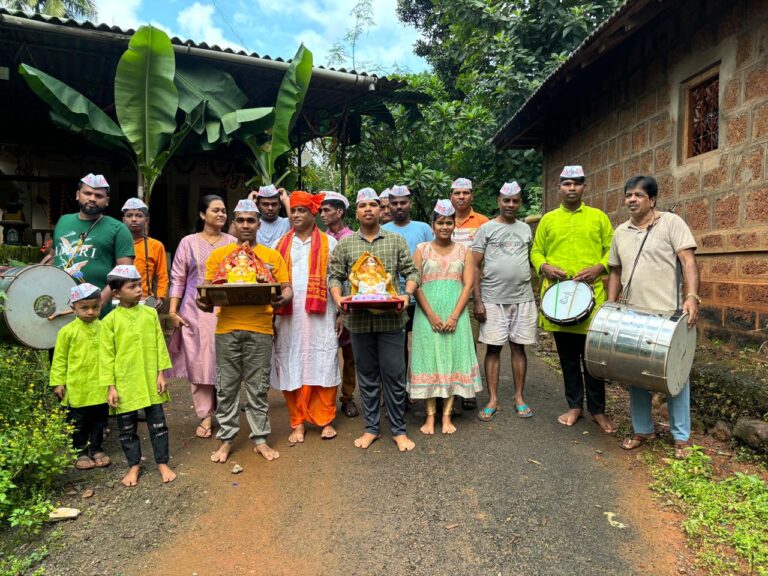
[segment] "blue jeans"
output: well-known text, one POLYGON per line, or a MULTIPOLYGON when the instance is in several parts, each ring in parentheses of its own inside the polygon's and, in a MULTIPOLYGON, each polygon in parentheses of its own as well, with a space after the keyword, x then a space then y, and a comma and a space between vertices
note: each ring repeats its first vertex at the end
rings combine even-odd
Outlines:
MULTIPOLYGON (((676 396, 667 398, 669 417, 670 431, 674 440, 679 441, 685 441, 689 439, 691 427, 690 414, 690 381, 688 381, 681 392, 676 396)), ((646 435, 654 433, 654 426, 652 416, 652 392, 641 388, 630 387, 631 414, 634 433, 646 435)))

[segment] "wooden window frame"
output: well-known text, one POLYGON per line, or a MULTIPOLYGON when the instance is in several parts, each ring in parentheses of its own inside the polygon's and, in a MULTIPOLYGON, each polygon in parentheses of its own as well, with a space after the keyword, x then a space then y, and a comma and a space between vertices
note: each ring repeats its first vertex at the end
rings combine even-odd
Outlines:
POLYGON ((691 136, 693 124, 691 94, 692 89, 697 87, 704 83, 709 81, 716 77, 719 83, 720 71, 720 64, 717 63, 685 81, 682 85, 681 96, 683 111, 682 133, 681 146, 683 162, 700 158, 706 155, 719 150, 720 139, 719 134, 720 125, 719 121, 720 109, 720 95, 718 86, 718 146, 708 151, 693 155, 692 150, 691 136))

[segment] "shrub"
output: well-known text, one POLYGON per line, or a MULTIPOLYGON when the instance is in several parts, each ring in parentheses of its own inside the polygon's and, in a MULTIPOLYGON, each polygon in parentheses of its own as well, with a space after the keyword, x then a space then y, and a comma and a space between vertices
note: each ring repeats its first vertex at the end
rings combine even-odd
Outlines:
POLYGON ((11 526, 29 530, 37 529, 52 508, 50 497, 54 480, 72 461, 71 428, 67 422, 65 410, 59 406, 48 385, 48 360, 47 353, 9 344, 0 344, 0 528, 11 526))
POLYGON ((719 419, 733 425, 740 418, 763 419, 768 415, 768 387, 765 380, 754 374, 738 372, 728 365, 724 364, 712 363, 708 364, 695 364, 691 374, 691 399, 692 407, 707 426, 713 426, 719 419))

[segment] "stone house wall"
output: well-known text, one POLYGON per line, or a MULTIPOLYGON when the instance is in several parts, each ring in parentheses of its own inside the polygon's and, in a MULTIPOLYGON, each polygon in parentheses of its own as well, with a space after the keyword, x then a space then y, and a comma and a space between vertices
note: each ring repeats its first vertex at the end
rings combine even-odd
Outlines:
POLYGON ((681 1, 678 8, 645 26, 591 68, 595 70, 573 81, 568 103, 547 115, 548 137, 544 142, 545 211, 558 206, 558 176, 563 164, 583 164, 587 175, 586 203, 604 210, 615 225, 629 217, 623 205, 623 183, 634 174, 653 174, 659 181, 659 208, 678 212, 691 227, 699 246, 697 259, 701 273, 702 318, 711 331, 768 338, 768 170, 766 166, 768 139, 768 0, 737 1, 681 1), (685 160, 682 149, 683 134, 684 82, 713 66, 719 66, 719 149, 685 160))

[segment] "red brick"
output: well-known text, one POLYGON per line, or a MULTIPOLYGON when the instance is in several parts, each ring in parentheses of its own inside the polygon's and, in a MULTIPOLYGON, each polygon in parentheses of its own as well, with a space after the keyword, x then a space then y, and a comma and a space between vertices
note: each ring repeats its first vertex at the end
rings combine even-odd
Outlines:
POLYGON ((751 232, 753 233, 743 233, 731 234, 729 237, 729 244, 735 248, 748 249, 755 248, 758 243, 758 238, 757 233, 751 232))
POLYGON ((709 228, 709 201, 705 199, 690 202, 686 205, 685 218, 686 221, 691 230, 704 230, 709 228))
POLYGON ((723 229, 726 228, 732 228, 738 225, 739 219, 739 213, 740 197, 737 195, 730 195, 716 200, 714 209, 715 215, 715 227, 723 229))
POLYGON ((640 173, 645 174, 653 174, 654 170, 654 154, 653 150, 648 150, 642 154, 640 158, 640 165, 639 169, 640 173))
POLYGON ((669 168, 671 164, 671 144, 665 144, 667 145, 660 146, 655 149, 654 168, 654 172, 658 172, 669 168))
POLYGON ((739 308, 727 307, 725 314, 725 322, 724 326, 732 330, 754 330, 756 321, 756 312, 739 308))
POLYGON ((628 158, 631 154, 632 148, 631 146, 632 142, 631 133, 627 132, 622 134, 618 137, 618 159, 623 160, 628 158))
POLYGON ((605 208, 605 212, 609 214, 617 211, 619 204, 619 195, 618 191, 614 190, 615 191, 609 191, 606 195, 605 208))
POLYGON ((768 103, 759 106, 754 109, 752 123, 752 139, 755 140, 768 136, 768 103))
POLYGON ((669 106, 669 84, 666 82, 664 82, 657 91, 657 108, 661 109, 665 108, 669 106))
POLYGON ((740 76, 738 76, 729 81, 726 87, 723 102, 723 110, 730 110, 739 105, 741 94, 741 80, 740 76))
POLYGON ((709 300, 713 299, 714 289, 714 284, 710 282, 701 282, 699 286, 699 295, 702 299, 709 300))
POLYGON ((605 193, 595 193, 591 200, 590 206, 597 208, 605 212, 605 193))
POLYGON ((607 155, 607 162, 611 163, 616 161, 618 158, 618 138, 613 138, 608 142, 607 155))
POLYGON ((621 163, 613 164, 609 169, 609 185, 614 186, 619 185, 623 183, 623 168, 621 163))
POLYGON ((697 168, 686 174, 679 179, 679 196, 687 196, 699 193, 701 189, 700 184, 700 172, 697 166, 697 168))
POLYGON ((768 223, 768 187, 762 189, 750 192, 747 196, 745 211, 745 221, 749 223, 768 223))
POLYGON ((629 128, 636 123, 636 111, 634 105, 633 105, 620 111, 620 124, 619 124, 621 131, 629 128))
POLYGON ((641 120, 648 118, 656 112, 656 93, 654 92, 643 97, 638 103, 637 112, 638 119, 641 120))
POLYGON ((757 257, 753 258, 750 258, 743 261, 741 267, 741 274, 744 276, 755 277, 753 276, 764 277, 768 277, 768 258, 764 257, 757 257))
POLYGON ((603 169, 598 171, 595 177, 595 184, 596 190, 601 191, 601 192, 606 190, 608 185, 608 169, 603 169))
POLYGON ((744 33, 738 36, 737 56, 736 61, 737 66, 740 66, 750 59, 751 59, 753 52, 754 38, 752 34, 748 33, 744 33))
POLYGON ((744 288, 744 304, 762 305, 764 308, 768 302, 768 284, 759 284, 757 285, 746 285, 744 288))
POLYGON ((658 173, 655 175, 657 182, 659 194, 663 197, 669 199, 673 198, 674 194, 674 179, 668 171, 664 173, 658 173))
POLYGON ((726 142, 728 146, 733 146, 744 143, 747 138, 747 114, 739 114, 739 115, 728 118, 726 125, 726 142))
POLYGON ((705 192, 716 191, 720 190, 727 181, 728 173, 727 167, 728 165, 728 157, 722 154, 720 158, 720 163, 718 167, 705 172, 702 177, 702 188, 705 192))
POLYGON ((631 177, 640 174, 640 155, 636 155, 627 160, 624 163, 624 181, 631 177))
POLYGON ((727 277, 733 272, 735 266, 733 258, 715 258, 710 263, 710 272, 712 276, 727 277))
POLYGON ((740 292, 740 285, 732 283, 718 283, 716 286, 716 295, 718 299, 728 300, 731 303, 739 302, 740 292))
POLYGON ((746 73, 745 82, 745 102, 757 97, 764 97, 768 92, 768 62, 764 59, 759 65, 746 73))
POLYGON ((602 157, 602 149, 601 145, 596 145, 598 146, 593 147, 590 153, 590 165, 594 167, 601 166, 603 164, 602 157))
POLYGON ((655 145, 659 144, 671 136, 671 125, 668 112, 665 112, 655 117, 649 122, 650 128, 650 141, 655 145))
POLYGON ((722 248, 724 245, 723 236, 719 234, 710 234, 702 237, 701 240, 702 247, 707 248, 722 248))
POLYGON ((763 169, 763 149, 762 146, 751 149, 747 152, 738 156, 737 155, 734 172, 734 182, 737 184, 747 183, 758 180, 762 177, 763 169))
POLYGON ((648 122, 644 122, 635 127, 632 133, 632 149, 634 154, 641 152, 648 147, 649 139, 649 127, 648 122))

